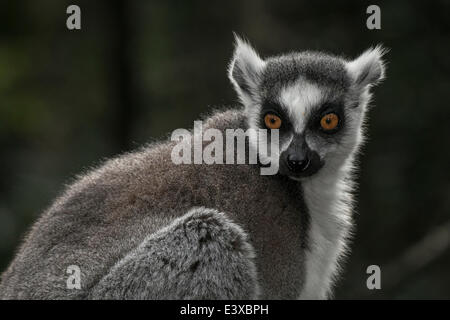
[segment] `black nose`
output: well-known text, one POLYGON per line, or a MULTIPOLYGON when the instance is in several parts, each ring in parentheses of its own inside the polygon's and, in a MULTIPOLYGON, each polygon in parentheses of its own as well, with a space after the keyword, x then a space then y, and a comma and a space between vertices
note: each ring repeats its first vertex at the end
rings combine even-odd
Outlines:
POLYGON ((309 167, 310 163, 309 157, 307 156, 301 158, 295 155, 290 154, 292 155, 288 155, 287 160, 287 164, 290 170, 294 172, 301 172, 305 171, 309 167))

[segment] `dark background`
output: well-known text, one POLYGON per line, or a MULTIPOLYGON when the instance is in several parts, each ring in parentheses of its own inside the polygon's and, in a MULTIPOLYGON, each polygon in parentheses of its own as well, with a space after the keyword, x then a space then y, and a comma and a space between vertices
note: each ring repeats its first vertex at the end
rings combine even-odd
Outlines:
POLYGON ((386 82, 375 89, 375 106, 370 113, 369 141, 361 158, 361 173, 359 179, 357 225, 351 254, 346 264, 336 292, 336 298, 450 298, 450 163, 449 140, 450 116, 450 1, 404 1, 376 2, 381 8, 382 30, 367 30, 366 25, 368 3, 361 1, 205 1, 201 2, 179 1, 10 1, 0 0, 0 271, 5 270, 25 232, 38 216, 76 175, 106 158, 130 150, 179 128, 190 128, 195 119, 212 107, 236 103, 237 99, 226 77, 226 69, 233 50, 232 30, 247 37, 263 56, 294 50, 323 50, 353 58, 368 47, 381 42, 390 49, 386 82), (69 32, 66 27, 66 9, 69 4, 79 4, 82 14, 82 30, 69 32), (366 267, 373 264, 381 266, 382 290, 370 291, 366 288, 366 267))

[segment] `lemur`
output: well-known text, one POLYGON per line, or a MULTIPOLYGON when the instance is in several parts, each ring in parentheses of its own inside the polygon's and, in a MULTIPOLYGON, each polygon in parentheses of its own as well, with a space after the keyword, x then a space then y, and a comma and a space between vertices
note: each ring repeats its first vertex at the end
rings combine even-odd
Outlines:
MULTIPOLYGON (((279 130, 278 174, 260 175, 260 164, 175 164, 170 160, 174 142, 167 139, 109 160, 101 166, 79 177, 44 213, 33 226, 8 269, 3 273, 0 288, 0 298, 5 299, 323 299, 330 299, 341 261, 346 254, 351 233, 355 158, 364 139, 364 124, 372 87, 384 78, 383 49, 379 46, 368 50, 353 60, 318 52, 297 52, 262 59, 248 42, 237 37, 228 75, 242 105, 216 112, 205 119, 205 128, 216 128, 222 132, 230 128, 279 130), (74 264, 80 268, 80 289, 68 289, 66 268, 74 264)), ((246 147, 254 148, 255 143, 249 138, 246 147)))

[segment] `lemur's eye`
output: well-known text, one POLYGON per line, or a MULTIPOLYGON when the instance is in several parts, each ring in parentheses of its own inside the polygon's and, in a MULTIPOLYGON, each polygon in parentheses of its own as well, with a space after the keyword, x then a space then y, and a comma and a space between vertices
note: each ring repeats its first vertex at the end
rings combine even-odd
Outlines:
POLYGON ((264 120, 265 124, 268 129, 279 129, 281 126, 282 122, 281 118, 274 114, 269 113, 265 115, 264 120))
POLYGON ((321 126, 323 130, 328 131, 335 130, 338 125, 339 121, 339 117, 334 113, 328 113, 321 118, 320 123, 321 126))

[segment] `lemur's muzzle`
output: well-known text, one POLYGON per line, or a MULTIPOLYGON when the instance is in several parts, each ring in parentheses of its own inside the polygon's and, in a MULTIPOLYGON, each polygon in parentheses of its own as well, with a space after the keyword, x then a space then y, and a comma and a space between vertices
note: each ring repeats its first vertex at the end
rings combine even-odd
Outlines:
POLYGON ((283 152, 282 156, 282 160, 281 173, 289 176, 300 177, 304 177, 309 176, 317 172, 323 165, 323 164, 318 153, 310 149, 303 135, 295 135, 291 143, 287 149, 283 152))

